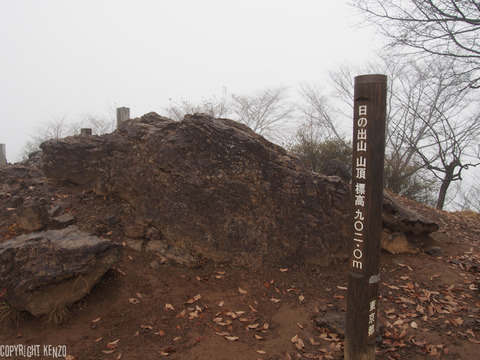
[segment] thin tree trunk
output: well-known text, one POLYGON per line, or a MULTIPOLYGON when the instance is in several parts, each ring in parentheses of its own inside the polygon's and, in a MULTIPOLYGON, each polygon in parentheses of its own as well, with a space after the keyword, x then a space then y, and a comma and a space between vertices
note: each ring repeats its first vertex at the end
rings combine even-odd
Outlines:
POLYGON ((442 182, 437 200, 436 207, 436 209, 441 210, 443 210, 444 203, 445 201, 447 191, 449 186, 451 182, 451 180, 447 180, 446 177, 442 182))
POLYGON ((438 198, 437 197, 436 209, 441 210, 443 210, 444 205, 448 188, 453 180, 454 176, 454 171, 455 169, 459 164, 457 160, 453 160, 448 166, 447 165, 445 171, 445 175, 440 188, 438 198))

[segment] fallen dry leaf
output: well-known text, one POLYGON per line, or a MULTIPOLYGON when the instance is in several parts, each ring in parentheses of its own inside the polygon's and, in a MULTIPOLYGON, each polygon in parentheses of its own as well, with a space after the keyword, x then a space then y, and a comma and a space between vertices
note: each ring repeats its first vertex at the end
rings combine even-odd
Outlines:
POLYGON ((216 271, 215 274, 215 278, 220 279, 222 279, 224 276, 226 272, 224 271, 216 271))
POLYGON ((230 333, 226 332, 215 332, 215 334, 216 334, 223 337, 224 336, 230 336, 230 333))
POLYGON ((141 302, 136 298, 132 298, 134 297, 130 298, 129 297, 129 302, 132 304, 138 304, 141 302))
POLYGON ((413 320, 410 324, 410 326, 414 329, 418 329, 418 324, 414 321, 413 320))
POLYGON ((297 349, 301 350, 301 349, 305 348, 305 345, 302 339, 300 338, 298 338, 297 342, 295 344, 297 348, 297 349))
POLYGON ((271 301, 275 303, 277 303, 281 301, 280 299, 274 298, 270 298, 270 302, 271 301))
POLYGON ((184 308, 182 311, 175 316, 175 318, 180 319, 184 317, 185 317, 186 313, 186 311, 184 308))
POLYGON ((171 353, 177 352, 175 351, 177 350, 171 347, 169 347, 160 351, 157 352, 164 356, 168 356, 171 353))
POLYGON ((172 304, 166 303, 164 307, 165 309, 170 310, 175 310, 175 309, 172 304))
POLYGON ((232 318, 232 319, 236 319, 238 317, 236 313, 234 312, 228 312, 224 315, 226 315, 232 318))
POLYGON ((198 294, 196 295, 192 298, 185 302, 187 304, 192 304, 197 301, 201 299, 201 294, 198 294))
POLYGON ((266 351, 262 350, 259 350, 255 351, 259 354, 263 354, 261 355, 266 354, 266 351))
POLYGON ((411 339, 412 343, 418 347, 422 348, 426 346, 427 344, 427 342, 425 341, 416 341, 415 339, 411 339))
POLYGON ((123 270, 118 267, 114 268, 113 269, 117 271, 122 275, 125 276, 127 275, 127 273, 123 271, 123 270))
POLYGON ((92 323, 96 323, 100 321, 101 319, 101 317, 99 317, 93 320, 91 320, 92 323))
POLYGON ((239 338, 240 337, 234 336, 225 336, 226 339, 232 341, 237 341, 239 338))
POLYGON ((464 321, 461 317, 459 317, 455 319, 454 320, 457 325, 461 325, 465 322, 464 321))
POLYGON ((196 337, 196 342, 201 342, 207 339, 206 338, 205 336, 201 336, 197 338, 196 337))
POLYGON ((164 337, 166 335, 165 331, 161 330, 158 330, 160 331, 153 333, 162 337, 164 337))
POLYGON ((243 289, 239 287, 238 290, 241 294, 247 294, 248 292, 248 291, 243 289))
POLYGON ((106 344, 106 347, 109 349, 114 349, 118 347, 118 342, 121 340, 119 339, 112 341, 106 344))

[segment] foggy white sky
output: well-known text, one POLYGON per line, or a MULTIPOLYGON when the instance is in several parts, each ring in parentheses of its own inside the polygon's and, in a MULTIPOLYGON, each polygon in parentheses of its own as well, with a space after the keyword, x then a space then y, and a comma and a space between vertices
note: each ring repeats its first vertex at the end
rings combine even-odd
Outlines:
POLYGON ((19 161, 22 148, 36 125, 66 116, 72 122, 90 114, 97 116, 110 116, 113 108, 123 106, 130 107, 132 118, 153 111, 163 114, 169 98, 197 101, 220 93, 225 86, 232 93, 251 93, 265 87, 281 85, 295 87, 304 82, 326 83, 326 72, 333 69, 338 62, 360 63, 373 56, 375 45, 373 31, 354 26, 361 20, 344 0, 150 0, 87 0, 79 1, 57 0, 0 0, 0 143, 6 143, 8 162, 19 161))

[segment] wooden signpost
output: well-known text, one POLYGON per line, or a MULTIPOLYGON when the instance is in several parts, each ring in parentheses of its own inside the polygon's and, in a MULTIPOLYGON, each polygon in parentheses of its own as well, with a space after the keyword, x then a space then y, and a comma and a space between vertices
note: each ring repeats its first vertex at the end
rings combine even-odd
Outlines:
POLYGON ((380 276, 380 259, 382 220, 383 180, 386 110, 387 77, 383 75, 364 75, 355 77, 354 94, 354 128, 353 137, 351 237, 349 247, 349 261, 345 353, 345 360, 375 360, 375 344, 377 311, 378 305, 377 301, 380 276))

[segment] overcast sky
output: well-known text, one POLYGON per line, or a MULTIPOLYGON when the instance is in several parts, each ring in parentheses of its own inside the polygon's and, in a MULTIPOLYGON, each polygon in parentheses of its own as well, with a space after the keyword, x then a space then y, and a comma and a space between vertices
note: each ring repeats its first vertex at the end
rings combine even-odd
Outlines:
POLYGON ((377 44, 371 30, 356 26, 362 19, 342 0, 168 0, 82 0, 0 0, 0 143, 6 143, 8 162, 20 161, 21 151, 36 125, 64 117, 75 122, 87 114, 110 117, 114 108, 122 106, 130 107, 132 118, 153 111, 163 114, 169 98, 196 101, 221 93, 224 87, 230 92, 242 94, 277 85, 296 87, 305 82, 322 84, 327 81, 326 72, 334 69, 336 63, 343 62, 358 64, 372 58, 377 44))

